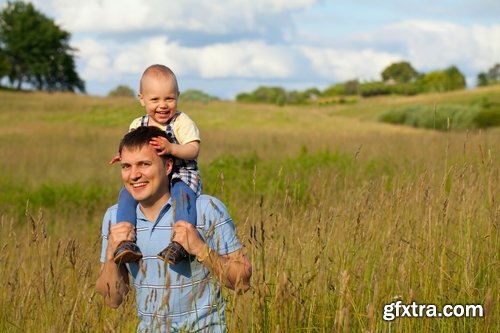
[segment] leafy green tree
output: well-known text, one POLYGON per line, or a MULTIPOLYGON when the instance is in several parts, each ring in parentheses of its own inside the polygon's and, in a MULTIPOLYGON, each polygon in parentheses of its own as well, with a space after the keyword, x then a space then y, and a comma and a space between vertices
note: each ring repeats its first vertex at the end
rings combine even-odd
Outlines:
POLYGON ((496 63, 493 67, 489 69, 487 73, 482 72, 478 75, 477 79, 478 83, 478 86, 486 86, 488 85, 500 83, 500 63, 496 63))
POLYGON ((0 80, 2 79, 9 74, 10 69, 10 65, 7 57, 5 53, 1 48, 0 51, 0 80))
POLYGON ((466 86, 466 82, 465 77, 456 66, 452 66, 446 69, 445 70, 445 74, 447 78, 447 90, 453 90, 464 89, 466 86))
POLYGON ((181 93, 180 97, 181 101, 195 101, 205 103, 207 103, 211 101, 218 100, 218 98, 214 96, 212 96, 200 90, 196 89, 188 89, 188 90, 181 92, 181 93))
POLYGON ((339 83, 328 86, 323 92, 322 95, 326 97, 340 96, 344 95, 345 88, 343 83, 339 83))
POLYGON ((9 64, 8 69, 8 75, 11 85, 20 90, 25 83, 39 90, 56 91, 73 91, 78 90, 85 93, 85 85, 76 72, 73 55, 75 51, 69 44, 70 34, 57 26, 54 21, 35 9, 32 4, 19 1, 8 1, 6 6, 0 14, 0 46, 9 64))
POLYGON ((124 85, 118 85, 115 89, 111 90, 108 94, 109 97, 135 97, 135 93, 133 89, 128 86, 124 85))
POLYGON ((394 63, 389 66, 383 70, 381 74, 384 82, 386 82, 392 79, 397 83, 406 83, 411 82, 416 80, 418 76, 418 72, 413 68, 409 62, 403 61, 402 62, 394 63))
POLYGON ((249 103, 255 102, 255 101, 251 93, 238 93, 236 97, 236 101, 240 102, 249 103))
POLYGON ((498 63, 493 66, 493 67, 489 69, 488 73, 489 79, 496 82, 500 82, 500 63, 498 63))
POLYGON ((444 70, 438 71, 433 71, 425 74, 420 77, 418 81, 418 85, 421 91, 426 92, 441 92, 454 90, 461 89, 465 88, 466 84, 464 75, 460 72, 456 66, 452 66, 444 70))
POLYGON ((486 73, 482 72, 478 74, 477 79, 477 86, 481 87, 483 86, 487 86, 489 83, 488 77, 486 73))
POLYGON ((349 80, 345 82, 344 87, 344 91, 343 95, 356 95, 359 93, 360 85, 359 81, 357 80, 349 80))
POLYGON ((356 95, 359 93, 359 89, 360 85, 358 80, 354 79, 355 80, 349 80, 343 83, 338 83, 330 86, 326 88, 322 95, 327 97, 330 96, 337 96, 356 95))

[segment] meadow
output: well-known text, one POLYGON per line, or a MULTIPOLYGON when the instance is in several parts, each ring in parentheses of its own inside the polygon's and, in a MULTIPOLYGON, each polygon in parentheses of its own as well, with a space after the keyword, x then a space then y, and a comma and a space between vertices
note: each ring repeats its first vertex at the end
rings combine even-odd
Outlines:
MULTIPOLYGON (((430 95, 361 99, 354 103, 284 107, 218 101, 205 104, 181 101, 180 109, 187 112, 198 124, 203 139, 200 160, 205 192, 223 200, 233 217, 245 250, 253 265, 252 290, 241 296, 226 290, 228 332, 500 332, 499 222, 500 218, 500 128, 465 131, 436 131, 379 123, 376 117, 393 106, 458 104, 486 98, 500 102, 500 86, 489 88, 430 95), (392 321, 383 320, 383 305, 400 300, 404 304, 435 304, 439 310, 446 304, 482 304, 485 316, 479 318, 396 318, 392 321)), ((143 113, 139 103, 132 99, 33 93, 0 92, 0 270, 0 332, 133 332, 137 323, 133 295, 117 310, 108 309, 93 289, 99 271, 100 227, 104 210, 115 202, 121 185, 118 166, 107 165, 131 120, 143 113)))

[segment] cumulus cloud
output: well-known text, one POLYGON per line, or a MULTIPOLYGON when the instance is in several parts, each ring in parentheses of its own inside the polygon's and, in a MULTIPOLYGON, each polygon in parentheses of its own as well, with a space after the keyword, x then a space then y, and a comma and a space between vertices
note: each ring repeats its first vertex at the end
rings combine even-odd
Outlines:
POLYGON ((103 42, 106 44, 100 44, 95 40, 86 39, 81 41, 76 45, 80 52, 80 56, 84 61, 82 74, 85 79, 94 80, 101 80, 112 73, 116 75, 141 74, 145 67, 153 63, 165 63, 180 75, 197 76, 208 79, 232 77, 247 78, 286 78, 292 75, 296 66, 294 57, 286 47, 268 45, 259 41, 243 41, 235 43, 216 44, 199 48, 192 48, 184 47, 161 36, 157 36, 130 43, 103 42))
POLYGON ((401 59, 398 55, 391 54, 383 51, 379 51, 371 49, 353 50, 341 50, 320 48, 318 47, 314 48, 309 46, 307 47, 302 47, 301 50, 311 63, 316 75, 334 81, 344 81, 354 79, 358 79, 363 81, 376 80, 380 80, 380 74, 384 68, 392 63, 401 59))
POLYGON ((415 67, 421 70, 430 70, 441 69, 456 64, 461 70, 470 71, 484 71, 500 60, 500 44, 493 42, 500 39, 500 24, 487 26, 475 25, 469 26, 446 22, 419 20, 408 20, 389 25, 378 31, 363 35, 360 39, 370 46, 379 49, 388 44, 398 45, 397 49, 401 51, 401 56, 412 63, 415 67))
MULTIPOLYGON (((73 36, 72 44, 78 49, 78 67, 91 92, 92 82, 118 82, 123 79, 136 81, 146 66, 155 63, 168 64, 177 74, 190 80, 230 80, 261 83, 278 81, 295 85, 301 82, 329 82, 334 83, 352 79, 377 80, 385 67, 396 61, 407 60, 419 71, 429 71, 455 65, 471 80, 480 71, 484 71, 500 61, 500 23, 467 24, 459 20, 454 22, 438 20, 442 14, 450 15, 472 4, 482 8, 482 4, 497 4, 494 0, 464 1, 443 13, 444 3, 424 6, 419 2, 401 2, 389 0, 381 2, 391 8, 389 15, 380 8, 381 12, 389 16, 397 12, 396 17, 411 17, 397 21, 381 19, 385 26, 370 25, 370 30, 357 34, 342 30, 342 20, 331 22, 330 16, 338 6, 321 0, 229 0, 225 1, 195 0, 172 1, 156 0, 90 0, 86 1, 62 0, 32 0, 36 7, 51 17, 73 36), (315 8, 316 15, 323 8, 317 5, 330 6, 321 22, 309 22, 312 30, 302 30, 302 13, 315 8), (409 8, 420 9, 420 17, 428 15, 434 19, 413 19, 409 8)), ((373 5, 372 1, 365 0, 357 2, 357 19, 371 21, 362 14, 363 3, 373 5)), ((229 85, 238 92, 238 87, 229 85)))
POLYGON ((68 30, 77 33, 85 32, 106 33, 159 30, 164 31, 192 31, 210 34, 225 34, 243 31, 261 33, 274 22, 279 21, 286 22, 280 17, 294 11, 304 10, 313 5, 318 0, 228 0, 224 1, 196 0, 171 1, 157 0, 142 1, 138 0, 89 0, 85 1, 63 0, 52 0, 48 1, 34 0, 39 5, 54 13, 59 23, 68 30))

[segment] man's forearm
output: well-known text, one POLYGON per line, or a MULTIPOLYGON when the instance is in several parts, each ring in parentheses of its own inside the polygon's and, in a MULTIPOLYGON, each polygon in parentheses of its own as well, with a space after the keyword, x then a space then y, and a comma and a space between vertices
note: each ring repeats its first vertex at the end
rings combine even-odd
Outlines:
POLYGON ((129 290, 128 279, 128 274, 124 265, 118 265, 111 261, 107 260, 103 265, 99 276, 96 282, 96 291, 104 297, 106 304, 113 308, 119 307, 129 290))
POLYGON ((206 244, 203 251, 198 255, 198 261, 205 265, 212 273, 215 276, 228 288, 240 292, 246 292, 250 287, 250 279, 252 272, 251 265, 241 251, 238 251, 232 254, 225 256, 221 256, 215 251, 209 248, 206 244))

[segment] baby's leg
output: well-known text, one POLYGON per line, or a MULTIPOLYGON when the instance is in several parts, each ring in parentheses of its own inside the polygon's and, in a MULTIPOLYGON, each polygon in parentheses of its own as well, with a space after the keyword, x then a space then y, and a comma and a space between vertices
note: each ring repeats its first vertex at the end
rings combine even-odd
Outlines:
MULTIPOLYGON (((136 222, 136 209, 137 203, 128 191, 123 187, 120 192, 118 201, 117 218, 117 222, 126 222, 132 224, 135 228, 136 222)), ((117 263, 134 262, 139 260, 142 258, 142 254, 140 250, 137 245, 133 242, 122 242, 117 248, 114 255, 114 261, 117 263)))
POLYGON ((123 186, 119 194, 117 215, 116 222, 126 222, 136 225, 136 212, 137 202, 127 190, 123 186))
POLYGON ((183 182, 179 180, 174 180, 173 184, 172 182, 171 194, 173 201, 174 208, 175 214, 175 221, 183 220, 188 222, 194 226, 198 225, 197 224, 196 199, 196 195, 192 189, 188 185, 183 182))
MULTIPOLYGON (((183 182, 179 180, 174 180, 171 187, 171 195, 174 212, 174 216, 175 222, 183 220, 195 226, 197 217, 196 210, 196 194, 183 182)), ((187 251, 183 248, 181 244, 173 240, 167 247, 157 255, 171 264, 176 264, 187 258, 189 255, 187 251)))

